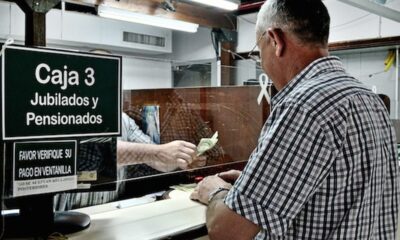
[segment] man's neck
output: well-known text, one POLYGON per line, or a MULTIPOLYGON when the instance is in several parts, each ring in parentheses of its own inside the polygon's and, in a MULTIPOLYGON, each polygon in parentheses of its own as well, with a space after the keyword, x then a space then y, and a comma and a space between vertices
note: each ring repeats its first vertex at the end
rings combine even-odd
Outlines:
POLYGON ((310 64, 318 58, 329 56, 328 49, 324 48, 317 48, 313 49, 303 46, 303 47, 291 50, 292 49, 288 49, 288 51, 292 51, 286 57, 282 59, 281 64, 279 64, 280 68, 278 70, 275 78, 272 78, 274 85, 279 92, 283 88, 296 76, 310 64))

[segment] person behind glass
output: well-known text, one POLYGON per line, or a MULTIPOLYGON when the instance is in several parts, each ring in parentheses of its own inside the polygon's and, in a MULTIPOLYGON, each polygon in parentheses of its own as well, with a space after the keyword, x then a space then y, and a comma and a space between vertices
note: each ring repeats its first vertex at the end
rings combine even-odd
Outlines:
POLYGON ((384 105, 378 96, 346 72, 338 58, 328 54, 328 42, 330 18, 326 8, 321 0, 267 0, 258 13, 256 29, 262 68, 279 91, 272 99, 272 111, 261 132, 258 143, 243 171, 231 171, 207 177, 199 183, 191 197, 208 205, 206 219, 210 239, 369 239, 395 239, 399 205, 399 166, 397 155, 395 133, 384 105))
POLYGON ((187 169, 190 167, 195 167, 204 166, 206 162, 206 157, 196 157, 196 145, 186 141, 178 140, 163 144, 158 145, 153 143, 149 136, 142 132, 134 120, 124 113, 122 115, 122 136, 117 143, 117 162, 119 167, 127 165, 138 164, 145 164, 158 171, 163 172, 169 172, 178 169, 187 169))
POLYGON ((122 136, 117 141, 117 174, 118 182, 116 191, 87 192, 63 193, 56 195, 54 199, 54 206, 56 211, 62 211, 96 205, 118 200, 118 197, 125 191, 125 181, 132 177, 155 174, 162 172, 169 172, 180 169, 185 169, 206 166, 206 156, 196 157, 196 146, 192 143, 180 140, 176 140, 168 143, 158 145, 151 141, 150 137, 142 132, 134 120, 129 117, 126 113, 122 113, 122 124, 121 128, 122 136), (133 166, 134 168, 127 168, 127 166, 133 166), (132 173, 127 171, 138 171, 132 173))

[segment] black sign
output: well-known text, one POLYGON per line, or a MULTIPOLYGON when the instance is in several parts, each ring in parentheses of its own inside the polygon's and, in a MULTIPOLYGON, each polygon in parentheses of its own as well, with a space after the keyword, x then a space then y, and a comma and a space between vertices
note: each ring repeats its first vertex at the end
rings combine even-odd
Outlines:
POLYGON ((3 54, 1 63, 2 87, 2 136, 4 140, 74 137, 89 136, 116 136, 120 134, 121 99, 121 57, 115 56, 89 54, 73 52, 12 46, 7 46, 3 54))

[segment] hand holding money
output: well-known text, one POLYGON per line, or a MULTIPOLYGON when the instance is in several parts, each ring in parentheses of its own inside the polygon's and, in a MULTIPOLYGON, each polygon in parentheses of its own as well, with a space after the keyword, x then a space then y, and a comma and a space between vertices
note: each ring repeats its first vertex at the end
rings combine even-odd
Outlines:
POLYGON ((197 147, 197 156, 199 156, 203 154, 205 152, 213 148, 218 141, 218 132, 214 132, 216 133, 210 138, 202 138, 199 143, 197 147))

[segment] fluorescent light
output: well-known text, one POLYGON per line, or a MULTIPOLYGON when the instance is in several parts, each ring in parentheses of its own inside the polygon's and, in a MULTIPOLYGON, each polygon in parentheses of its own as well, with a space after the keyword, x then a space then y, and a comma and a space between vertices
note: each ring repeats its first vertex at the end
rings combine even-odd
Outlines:
POLYGON ((104 5, 99 5, 97 10, 99 16, 119 20, 132 22, 142 24, 171 29, 175 30, 189 32, 193 32, 191 33, 197 32, 198 24, 191 23, 173 19, 165 18, 143 14, 130 11, 122 9, 112 7, 104 5))
POLYGON ((220 8, 231 11, 239 9, 238 8, 239 4, 231 1, 225 0, 192 0, 190 1, 196 2, 202 4, 208 5, 220 8))

